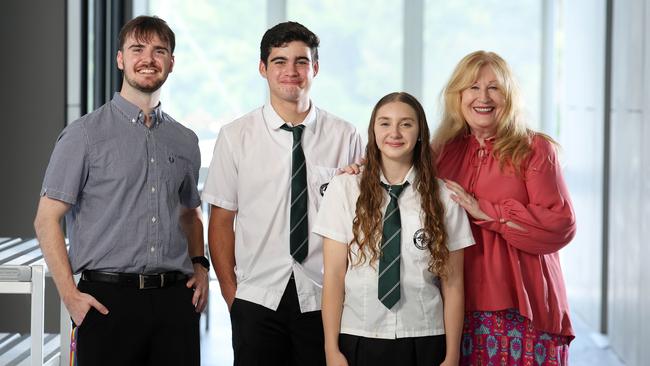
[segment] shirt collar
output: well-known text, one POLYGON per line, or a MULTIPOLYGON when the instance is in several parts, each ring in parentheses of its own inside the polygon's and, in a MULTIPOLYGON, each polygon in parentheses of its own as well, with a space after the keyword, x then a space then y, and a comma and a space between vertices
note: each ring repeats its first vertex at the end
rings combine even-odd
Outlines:
MULTIPOLYGON (((281 126, 287 124, 291 126, 293 124, 288 122, 290 121, 285 121, 280 117, 272 106, 270 102, 267 102, 263 108, 263 116, 265 121, 269 128, 276 130, 280 129, 281 126)), ((313 130, 315 127, 317 119, 317 110, 315 106, 310 101, 310 110, 305 118, 301 124, 305 126, 305 130, 313 130)))
MULTIPOLYGON (((401 185, 408 181, 411 187, 416 177, 416 172, 413 164, 407 173, 403 181, 396 185, 401 185)), ((384 184, 391 185, 384 176, 383 171, 380 170, 380 179, 384 184)))
MULTIPOLYGON (((142 110, 137 106, 126 99, 117 92, 113 96, 112 102, 128 119, 132 123, 138 123, 136 122, 144 123, 144 115, 142 110)), ((153 125, 157 125, 163 121, 162 116, 161 103, 159 102, 157 106, 151 112, 153 120, 154 120, 153 125)))

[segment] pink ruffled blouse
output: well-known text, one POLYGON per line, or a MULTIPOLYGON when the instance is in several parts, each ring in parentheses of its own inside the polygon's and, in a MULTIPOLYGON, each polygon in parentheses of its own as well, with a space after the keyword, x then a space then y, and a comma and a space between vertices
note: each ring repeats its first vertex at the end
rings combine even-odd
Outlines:
POLYGON ((465 303, 467 311, 493 311, 513 308, 532 321, 534 328, 551 333, 573 337, 566 292, 560 264, 558 251, 574 237, 576 226, 574 210, 563 178, 555 149, 550 142, 539 136, 532 138, 532 152, 526 160, 520 175, 516 175, 511 166, 500 169, 498 160, 492 154, 494 139, 487 139, 483 148, 473 135, 465 135, 455 139, 444 147, 437 164, 439 177, 456 181, 477 199, 482 210, 494 220, 488 221, 470 219, 476 245, 465 249, 465 303), (506 226, 508 221, 519 224, 525 231, 506 226))

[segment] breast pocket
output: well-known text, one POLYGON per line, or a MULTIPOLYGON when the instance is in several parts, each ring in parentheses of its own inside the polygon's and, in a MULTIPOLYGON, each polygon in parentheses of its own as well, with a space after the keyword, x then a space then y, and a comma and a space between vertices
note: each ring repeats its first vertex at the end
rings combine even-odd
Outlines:
POLYGON ((330 180, 337 174, 337 168, 333 168, 320 166, 311 166, 309 169, 309 176, 308 180, 309 184, 309 195, 310 199, 318 211, 322 198, 327 190, 330 180))
POLYGON ((163 151, 161 158, 161 176, 168 188, 170 192, 178 192, 183 182, 188 171, 187 169, 188 163, 187 159, 180 155, 170 150, 163 151))

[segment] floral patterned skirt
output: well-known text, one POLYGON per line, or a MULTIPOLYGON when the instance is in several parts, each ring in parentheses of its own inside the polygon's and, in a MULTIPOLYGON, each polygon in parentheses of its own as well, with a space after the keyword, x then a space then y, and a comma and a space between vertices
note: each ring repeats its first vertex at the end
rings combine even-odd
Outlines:
POLYGON ((569 337, 547 333, 534 329, 530 320, 520 315, 517 310, 509 309, 502 311, 478 311, 466 312, 461 347, 461 358, 460 365, 465 366, 561 366, 568 365, 568 357, 569 337))

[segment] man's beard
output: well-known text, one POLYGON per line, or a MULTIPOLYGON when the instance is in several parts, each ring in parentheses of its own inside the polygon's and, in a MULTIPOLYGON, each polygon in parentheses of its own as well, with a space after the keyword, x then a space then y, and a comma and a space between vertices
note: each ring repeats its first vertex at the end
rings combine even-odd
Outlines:
POLYGON ((134 79, 130 78, 129 76, 125 74, 125 79, 128 84, 132 87, 141 92, 146 93, 151 93, 155 92, 166 82, 167 76, 163 78, 156 80, 153 84, 149 84, 145 85, 139 83, 134 79))

